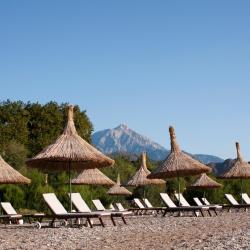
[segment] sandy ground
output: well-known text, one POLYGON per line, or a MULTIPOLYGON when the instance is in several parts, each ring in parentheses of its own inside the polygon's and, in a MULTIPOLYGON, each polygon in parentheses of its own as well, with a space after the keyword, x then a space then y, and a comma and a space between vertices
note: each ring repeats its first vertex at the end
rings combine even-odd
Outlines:
POLYGON ((155 217, 151 216, 143 216, 131 217, 127 219, 128 225, 122 224, 122 221, 118 220, 118 224, 115 228, 109 221, 106 221, 107 227, 103 228, 98 225, 91 229, 87 227, 73 228, 62 227, 37 229, 29 225, 18 226, 14 225, 0 226, 0 249, 250 249, 250 212, 243 212, 239 213, 225 213, 216 217, 195 218, 197 217, 167 217, 163 218, 160 216, 155 217))

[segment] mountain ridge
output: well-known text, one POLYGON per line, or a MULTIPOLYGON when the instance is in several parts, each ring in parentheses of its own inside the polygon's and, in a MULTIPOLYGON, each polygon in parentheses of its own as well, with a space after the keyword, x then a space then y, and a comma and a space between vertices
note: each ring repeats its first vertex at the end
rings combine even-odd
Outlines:
MULTIPOLYGON (((150 139, 146 136, 140 134, 131 129, 125 124, 121 124, 113 129, 106 129, 99 131, 95 132, 92 136, 92 142, 99 150, 108 155, 120 153, 124 154, 140 155, 144 151, 146 151, 148 156, 151 160, 157 161, 161 161, 166 158, 170 151, 165 148, 159 144, 150 139)), ((216 156, 203 154, 189 154, 198 160, 206 164, 211 163, 223 162, 224 160, 216 156)))

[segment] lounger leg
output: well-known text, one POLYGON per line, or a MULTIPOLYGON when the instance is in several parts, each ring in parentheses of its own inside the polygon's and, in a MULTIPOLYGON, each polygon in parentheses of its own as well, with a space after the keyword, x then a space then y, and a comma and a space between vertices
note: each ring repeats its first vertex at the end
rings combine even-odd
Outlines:
POLYGON ((167 210, 165 210, 163 214, 163 218, 164 217, 166 216, 167 210))
POLYGON ((111 214, 111 220, 114 226, 116 226, 116 223, 113 216, 111 214))
POLYGON ((122 219, 125 225, 126 224, 127 226, 127 223, 124 217, 125 216, 121 216, 122 219))
POLYGON ((204 217, 204 214, 201 208, 200 210, 200 214, 201 212, 202 217, 204 217))
POLYGON ((216 217, 218 214, 215 208, 214 210, 216 217))
POLYGON ((99 220, 103 228, 104 227, 105 227, 104 223, 101 217, 99 217, 99 220))
POLYGON ((212 216, 211 211, 208 209, 208 213, 211 218, 212 216))
POLYGON ((88 216, 87 220, 91 228, 93 228, 92 222, 91 221, 89 217, 88 216))

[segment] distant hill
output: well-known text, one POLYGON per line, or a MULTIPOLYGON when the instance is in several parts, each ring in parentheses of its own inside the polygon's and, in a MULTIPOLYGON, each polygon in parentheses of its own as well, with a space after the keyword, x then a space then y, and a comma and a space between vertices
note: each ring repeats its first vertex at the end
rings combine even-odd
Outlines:
POLYGON ((229 170, 232 166, 235 161, 236 160, 230 159, 226 159, 225 161, 217 163, 212 163, 208 164, 211 168, 212 166, 213 171, 216 176, 219 176, 223 174, 229 170))
MULTIPOLYGON (((162 146, 146 137, 142 135, 127 127, 129 126, 122 124, 112 129, 108 129, 96 132, 92 136, 92 143, 100 150, 104 153, 109 155, 113 155, 118 153, 125 155, 133 155, 133 160, 136 155, 140 155, 144 151, 146 151, 148 156, 151 160, 157 161, 161 161, 166 158, 170 151, 166 149, 162 146)), ((223 159, 215 156, 202 154, 194 154, 193 157, 206 164, 208 163, 223 162, 223 159)))

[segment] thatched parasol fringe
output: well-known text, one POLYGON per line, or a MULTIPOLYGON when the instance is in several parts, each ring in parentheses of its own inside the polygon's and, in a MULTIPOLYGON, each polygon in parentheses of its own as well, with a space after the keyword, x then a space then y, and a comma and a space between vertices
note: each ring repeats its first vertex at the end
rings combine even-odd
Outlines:
POLYGON ((28 184, 32 181, 31 180, 27 178, 18 172, 18 171, 11 167, 8 163, 4 161, 4 160, 0 155, 0 183, 3 184, 28 184))
POLYGON ((222 184, 219 183, 214 180, 208 176, 204 173, 193 183, 193 184, 189 186, 189 188, 202 189, 207 189, 218 188, 222 187, 222 184))
POLYGON ((86 169, 81 172, 77 177, 73 179, 71 183, 75 185, 96 185, 111 186, 115 184, 112 180, 102 173, 99 169, 95 168, 96 169, 86 169))

